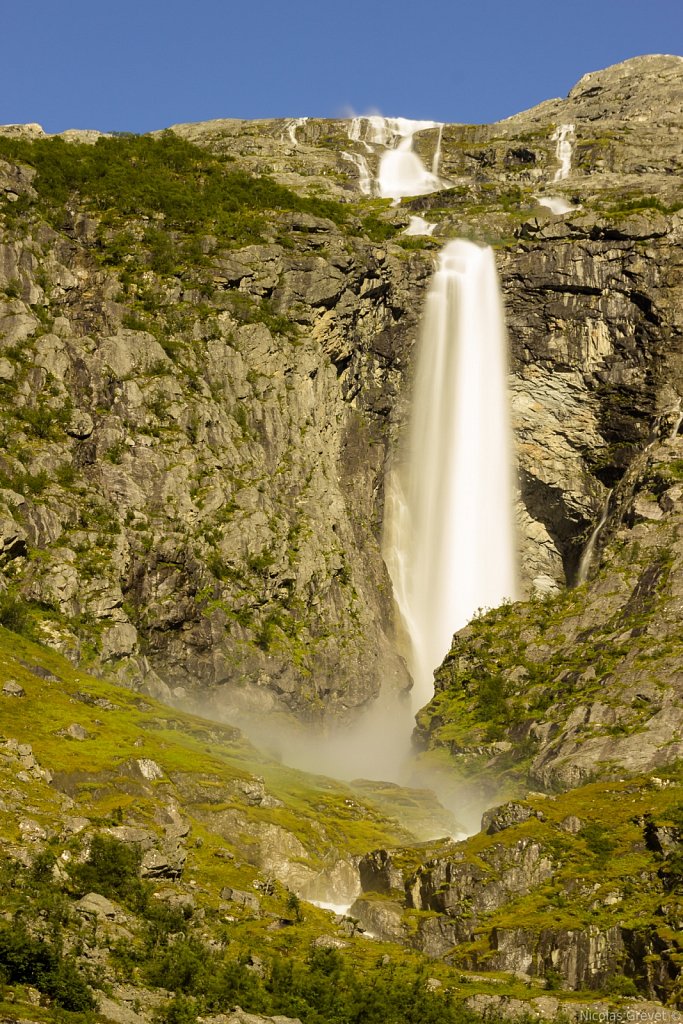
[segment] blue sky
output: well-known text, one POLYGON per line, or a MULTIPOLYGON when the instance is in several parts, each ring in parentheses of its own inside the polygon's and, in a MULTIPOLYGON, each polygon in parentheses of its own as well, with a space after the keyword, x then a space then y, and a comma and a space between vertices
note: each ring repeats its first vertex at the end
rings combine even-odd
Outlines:
POLYGON ((72 127, 143 132, 178 122, 223 117, 335 116, 377 110, 387 115, 464 122, 487 122, 505 117, 547 98, 564 95, 582 74, 642 53, 683 53, 683 3, 679 0, 475 0, 393 0, 199 0, 191 4, 174 0, 96 0, 29 0, 10 4, 3 13, 2 58, 0 62, 0 123, 39 121, 51 133, 72 127))

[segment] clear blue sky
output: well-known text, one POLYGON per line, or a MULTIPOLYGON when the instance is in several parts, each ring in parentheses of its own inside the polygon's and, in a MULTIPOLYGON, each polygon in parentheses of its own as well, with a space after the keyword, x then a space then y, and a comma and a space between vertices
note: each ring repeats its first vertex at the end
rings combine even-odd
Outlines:
POLYGON ((642 53, 683 53, 683 0, 414 0, 194 0, 193 4, 170 0, 17 0, 3 10, 0 70, 0 123, 38 121, 50 133, 72 127, 143 132, 178 122, 224 117, 332 116, 375 109, 387 115, 464 122, 486 122, 502 118, 550 97, 563 96, 582 74, 642 53))

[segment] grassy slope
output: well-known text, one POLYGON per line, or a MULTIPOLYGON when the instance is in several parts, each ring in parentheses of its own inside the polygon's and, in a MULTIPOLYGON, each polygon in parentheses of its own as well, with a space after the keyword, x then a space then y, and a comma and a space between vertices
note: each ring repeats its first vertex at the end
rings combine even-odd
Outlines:
MULTIPOLYGON (((191 827, 187 862, 181 880, 154 882, 159 890, 193 897, 202 914, 197 934, 219 936, 228 941, 230 957, 292 958, 304 966, 310 958, 311 944, 320 934, 336 936, 344 944, 343 962, 359 976, 373 978, 382 956, 389 957, 399 977, 434 977, 457 999, 479 991, 521 997, 531 993, 512 978, 499 977, 474 982, 461 970, 440 962, 429 963, 418 952, 340 932, 331 915, 305 903, 300 922, 273 931, 273 920, 292 916, 291 892, 277 882, 271 895, 258 890, 263 916, 221 901, 220 890, 226 885, 253 892, 264 876, 248 858, 255 823, 275 823, 293 832, 306 848, 308 864, 321 867, 333 846, 341 853, 360 853, 374 847, 404 844, 408 835, 347 787, 332 780, 305 775, 264 758, 230 729, 175 711, 84 674, 58 655, 3 629, 0 633, 0 685, 12 678, 26 690, 25 698, 0 696, 0 737, 30 744, 40 766, 54 773, 52 785, 36 779, 20 780, 6 745, 0 748, 0 774, 3 796, 0 805, 0 830, 4 851, 0 857, 0 882, 5 920, 23 906, 22 920, 40 919, 44 888, 35 896, 28 881, 17 883, 7 860, 26 848, 33 860, 41 851, 81 859, 85 837, 121 822, 157 832, 164 809, 174 803, 191 827), (233 784, 252 778, 255 771, 265 780, 267 791, 285 804, 273 808, 244 806, 233 784), (128 767, 140 757, 151 758, 163 769, 165 778, 147 783, 128 767), (220 834, 221 811, 232 810, 242 816, 243 834, 220 834), (64 832, 64 817, 84 816, 90 823, 79 836, 64 832), (19 826, 29 819, 46 830, 47 840, 29 841, 19 826), (56 735, 71 724, 81 725, 92 737, 81 741, 56 735), (114 710, 90 706, 72 697, 77 692, 112 702, 114 710), (30 670, 37 665, 56 676, 56 680, 42 679, 30 670), (226 849, 235 859, 224 859, 226 849)), ((66 899, 65 921, 60 927, 69 947, 74 923, 73 900, 77 894, 58 882, 50 899, 66 899)), ((112 974, 139 987, 144 1007, 148 985, 138 968, 115 961, 112 974)), ((132 930, 141 965, 145 963, 143 919, 130 914, 127 927, 132 930)), ((13 985, 13 1014, 28 995, 23 986, 13 985)), ((26 1006, 21 1015, 41 1020, 45 1012, 26 1006)))
MULTIPOLYGON (((0 670, 3 682, 11 677, 26 689, 25 699, 4 698, 0 704, 0 721, 3 735, 31 744, 37 760, 55 775, 60 786, 72 794, 80 810, 105 819, 116 806, 140 819, 151 820, 159 800, 170 796, 175 785, 185 790, 196 780, 198 798, 211 788, 225 797, 218 806, 230 806, 229 787, 234 780, 249 779, 256 773, 263 778, 269 793, 284 803, 284 807, 252 808, 248 812, 265 821, 291 828, 309 848, 313 862, 326 850, 317 830, 320 825, 327 840, 339 840, 342 848, 352 855, 407 834, 368 805, 361 805, 348 787, 327 778, 309 776, 284 767, 260 754, 235 731, 177 711, 85 675, 60 656, 2 628, 0 632, 0 670), (151 757, 163 769, 165 778, 148 786, 136 780, 129 770, 131 760, 151 757), (75 691, 111 701, 117 709, 110 711, 72 699, 75 691), (55 735, 71 723, 83 727, 91 737, 81 742, 55 735), (38 664, 58 677, 55 683, 34 675, 19 659, 38 664)), ((46 786, 39 806, 49 813, 55 797, 46 786)), ((36 790, 32 790, 31 801, 38 799, 36 790)), ((236 799, 232 805, 244 809, 236 799)))

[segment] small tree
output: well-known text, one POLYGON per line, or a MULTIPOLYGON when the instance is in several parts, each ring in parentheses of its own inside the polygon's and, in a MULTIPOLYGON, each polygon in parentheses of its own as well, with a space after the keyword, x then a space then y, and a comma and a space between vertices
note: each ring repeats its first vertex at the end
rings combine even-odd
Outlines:
POLYGON ((303 918, 300 899, 297 894, 293 892, 289 892, 286 903, 287 912, 293 916, 297 922, 301 922, 303 918))

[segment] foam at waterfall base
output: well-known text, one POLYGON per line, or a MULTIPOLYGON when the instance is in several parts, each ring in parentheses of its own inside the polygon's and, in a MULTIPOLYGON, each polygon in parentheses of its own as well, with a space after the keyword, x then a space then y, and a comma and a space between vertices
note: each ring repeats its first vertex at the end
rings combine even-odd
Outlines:
POLYGON ((410 236, 417 236, 422 235, 431 236, 436 228, 436 223, 431 223, 419 216, 410 216, 408 226, 404 229, 403 234, 410 236))

